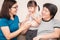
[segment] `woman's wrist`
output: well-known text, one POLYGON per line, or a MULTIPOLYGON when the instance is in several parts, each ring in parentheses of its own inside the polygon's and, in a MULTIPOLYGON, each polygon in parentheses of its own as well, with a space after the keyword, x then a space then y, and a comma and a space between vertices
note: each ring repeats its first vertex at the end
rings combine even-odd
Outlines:
POLYGON ((38 39, 41 39, 41 36, 37 36, 38 39))

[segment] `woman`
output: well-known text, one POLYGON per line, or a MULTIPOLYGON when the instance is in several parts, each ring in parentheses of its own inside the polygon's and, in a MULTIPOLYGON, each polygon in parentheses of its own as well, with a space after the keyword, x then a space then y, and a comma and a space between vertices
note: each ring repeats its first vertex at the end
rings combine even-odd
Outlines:
POLYGON ((14 0, 4 0, 1 11, 0 16, 0 40, 17 40, 17 36, 23 31, 29 28, 30 27, 27 27, 31 25, 29 23, 25 23, 23 26, 22 23, 20 29, 19 27, 18 23, 19 25, 19 20, 17 15, 16 14, 18 6, 16 1, 14 0))
POLYGON ((55 14, 56 16, 57 9, 56 5, 50 3, 46 3, 43 5, 42 16, 42 21, 38 29, 38 33, 36 37, 33 38, 33 40, 40 40, 38 39, 43 40, 57 40, 53 38, 58 38, 59 36, 59 32, 60 22, 58 20, 54 19, 55 14))

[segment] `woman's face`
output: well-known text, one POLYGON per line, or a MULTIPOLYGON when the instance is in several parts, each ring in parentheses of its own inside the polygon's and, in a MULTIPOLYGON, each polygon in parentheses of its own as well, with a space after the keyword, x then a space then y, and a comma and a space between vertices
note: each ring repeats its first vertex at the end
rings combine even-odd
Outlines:
POLYGON ((9 11, 12 15, 16 15, 16 14, 18 7, 17 3, 13 5, 9 10, 9 11))
POLYGON ((47 19, 51 18, 50 11, 47 9, 49 8, 43 7, 42 13, 42 17, 43 19, 47 19))
POLYGON ((28 7, 28 12, 30 13, 34 13, 35 11, 35 7, 28 7))

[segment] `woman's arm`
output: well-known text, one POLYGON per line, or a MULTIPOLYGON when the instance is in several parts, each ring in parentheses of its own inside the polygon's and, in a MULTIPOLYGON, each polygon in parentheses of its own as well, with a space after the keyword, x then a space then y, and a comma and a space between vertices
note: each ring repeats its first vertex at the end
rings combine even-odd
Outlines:
MULTIPOLYGON (((21 34, 25 34, 28 30, 29 28, 27 29, 25 29, 24 32, 23 30, 21 34)), ((27 22, 29 24, 28 26, 30 27, 31 25, 31 21, 29 21, 25 22, 26 25, 27 22)), ((20 24, 23 25, 24 23, 22 23, 20 24)), ((22 27, 22 26, 21 26, 21 27, 22 27)))
POLYGON ((12 33, 11 34, 10 30, 8 26, 4 27, 1 27, 1 29, 3 33, 7 40, 9 40, 15 37, 21 33, 23 31, 27 29, 28 29, 30 24, 28 23, 23 24, 25 25, 21 25, 21 27, 16 31, 12 33))
POLYGON ((60 30, 59 28, 55 28, 55 31, 52 33, 47 34, 43 35, 39 35, 36 37, 32 39, 35 40, 35 39, 38 40, 41 38, 45 39, 54 38, 59 38, 59 34, 60 30))
MULTIPOLYGON (((28 14, 24 20, 19 24, 22 25, 25 23, 28 23, 29 21, 30 14, 28 14)), ((23 33, 20 34, 24 34, 29 30, 27 29, 21 32, 23 33)), ((29 27, 31 25, 31 21, 29 24, 30 24, 29 27)))

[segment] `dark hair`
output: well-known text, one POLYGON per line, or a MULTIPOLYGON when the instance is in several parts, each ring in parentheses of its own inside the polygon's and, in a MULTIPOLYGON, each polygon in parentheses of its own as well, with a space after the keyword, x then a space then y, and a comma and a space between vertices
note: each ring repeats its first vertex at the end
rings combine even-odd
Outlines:
POLYGON ((38 4, 37 6, 37 2, 33 0, 31 0, 27 3, 27 7, 34 7, 38 6, 38 11, 40 11, 40 8, 38 4))
POLYGON ((10 19, 9 10, 16 2, 15 0, 4 0, 2 7, 0 14, 0 18, 5 18, 10 19))
POLYGON ((50 19, 53 19, 56 14, 58 9, 56 5, 50 3, 46 3, 42 6, 47 8, 48 8, 48 10, 50 11, 50 15, 53 17, 50 19))

